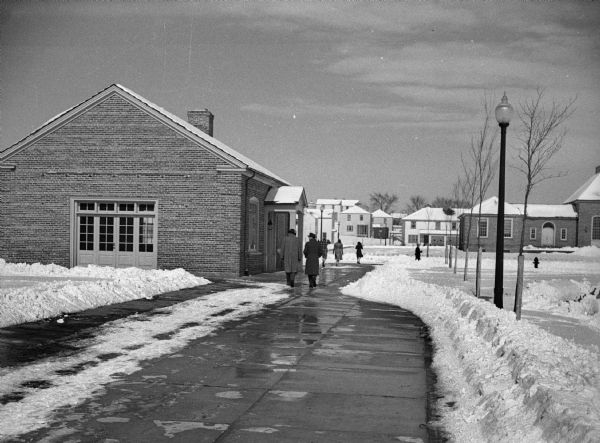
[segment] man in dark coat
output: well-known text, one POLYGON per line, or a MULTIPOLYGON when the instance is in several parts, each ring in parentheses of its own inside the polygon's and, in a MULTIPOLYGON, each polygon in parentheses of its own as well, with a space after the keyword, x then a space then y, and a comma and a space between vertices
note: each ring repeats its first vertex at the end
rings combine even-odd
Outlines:
POLYGON ((295 276, 301 266, 302 260, 302 252, 299 239, 297 237, 294 229, 289 229, 288 233, 284 240, 281 252, 284 266, 284 270, 286 274, 287 285, 291 287, 295 287, 295 276))
POLYGON ((316 279, 319 274, 319 259, 322 254, 320 245, 316 240, 316 235, 313 233, 309 233, 309 238, 304 247, 303 253, 306 259, 305 268, 305 273, 308 277, 309 281, 309 287, 313 288, 317 286, 316 279))

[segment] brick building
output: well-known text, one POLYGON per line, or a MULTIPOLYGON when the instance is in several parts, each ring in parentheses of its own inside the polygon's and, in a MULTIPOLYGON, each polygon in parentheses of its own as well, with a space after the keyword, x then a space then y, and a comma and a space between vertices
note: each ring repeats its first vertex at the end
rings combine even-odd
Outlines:
POLYGON ((302 216, 306 198, 302 187, 293 187, 286 181, 213 137, 213 116, 208 110, 188 111, 188 121, 182 120, 121 85, 114 84, 52 119, 22 140, 0 152, 0 257, 10 262, 53 263, 68 267, 91 264, 165 269, 182 268, 202 276, 237 276, 278 270, 281 261, 276 258, 277 247, 290 227, 302 231, 302 216))

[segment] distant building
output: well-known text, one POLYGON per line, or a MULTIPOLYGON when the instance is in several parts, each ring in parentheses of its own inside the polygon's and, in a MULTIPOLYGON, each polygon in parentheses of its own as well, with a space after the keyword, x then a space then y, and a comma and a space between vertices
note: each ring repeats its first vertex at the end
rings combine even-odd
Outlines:
POLYGON ((391 235, 393 224, 393 216, 380 209, 375 211, 371 215, 371 227, 372 237, 383 239, 389 239, 391 235))
MULTIPOLYGON (((551 205, 539 204, 528 204, 524 247, 530 246, 536 248, 548 248, 600 246, 600 167, 596 167, 596 174, 590 178, 562 204, 551 205)), ((479 231, 481 247, 487 251, 495 251, 497 226, 498 199, 493 197, 481 203, 481 217, 479 217, 479 205, 461 215, 460 248, 465 250, 467 235, 469 239, 469 250, 477 249, 477 235, 479 231), (469 219, 471 228, 469 233, 469 219)), ((519 249, 524 209, 524 204, 505 203, 504 236, 504 249, 508 252, 515 252, 519 249)))
POLYGON ((342 212, 340 218, 340 235, 344 235, 356 237, 371 237, 371 213, 358 206, 353 206, 342 212))
POLYGON ((454 245, 458 236, 459 222, 459 215, 463 213, 466 209, 458 208, 453 208, 453 215, 448 215, 444 212, 444 208, 438 208, 426 207, 408 215, 402 219, 404 226, 404 245, 417 245, 444 246, 448 244, 454 245))

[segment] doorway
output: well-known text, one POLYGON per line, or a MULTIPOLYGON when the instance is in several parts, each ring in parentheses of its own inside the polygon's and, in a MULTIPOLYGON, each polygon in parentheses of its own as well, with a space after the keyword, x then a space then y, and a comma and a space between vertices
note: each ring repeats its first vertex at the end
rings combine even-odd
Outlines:
POLYGON ((541 243, 541 247, 554 247, 554 241, 555 229, 553 224, 549 222, 545 222, 542 228, 541 243))

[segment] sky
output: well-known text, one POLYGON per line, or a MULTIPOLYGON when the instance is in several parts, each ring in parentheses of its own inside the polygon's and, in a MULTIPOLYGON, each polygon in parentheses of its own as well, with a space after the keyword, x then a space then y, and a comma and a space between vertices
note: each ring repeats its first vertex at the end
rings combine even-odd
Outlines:
MULTIPOLYGON (((547 2, 428 1, 380 2, 259 2, 43 1, 2 1, 0 8, 0 150, 6 149, 60 113, 116 82, 185 120, 188 110, 207 108, 215 115, 213 136, 295 185, 304 186, 310 202, 320 198, 357 199, 368 205, 372 192, 398 195, 395 210, 401 211, 412 195, 421 195, 430 201, 439 196, 448 196, 462 169, 461 160, 482 125, 484 96, 495 106, 504 92, 515 109, 542 87, 548 100, 563 103, 575 98, 575 111, 564 127, 568 130, 562 150, 549 161, 550 173, 559 176, 536 186, 530 203, 561 203, 592 175, 600 162, 600 2, 575 1, 547 2)), ((521 203, 524 191, 522 174, 515 169, 520 126, 515 116, 507 132, 506 202, 521 203)), ((487 195, 498 195, 497 176, 487 195)))

